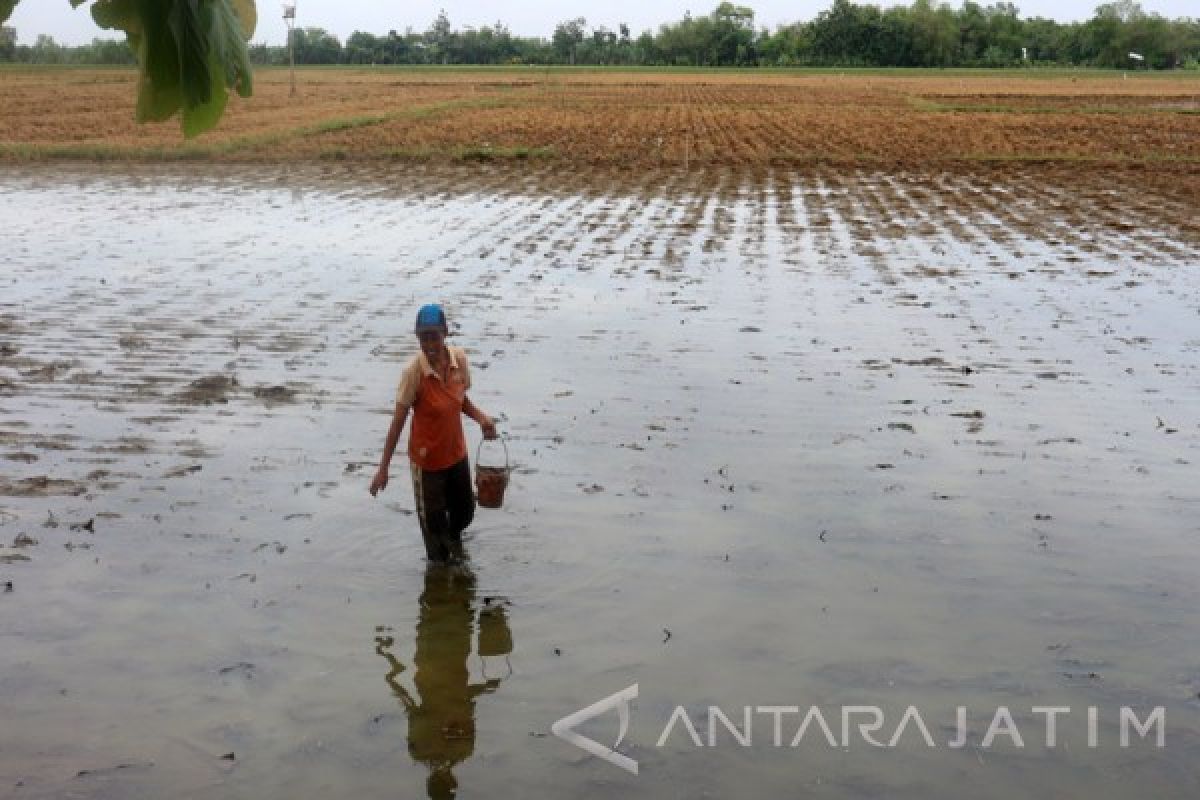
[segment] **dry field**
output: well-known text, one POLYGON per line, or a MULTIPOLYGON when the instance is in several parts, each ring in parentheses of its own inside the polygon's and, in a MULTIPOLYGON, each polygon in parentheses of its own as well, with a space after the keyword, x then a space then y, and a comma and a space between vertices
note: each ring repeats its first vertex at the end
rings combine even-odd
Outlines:
POLYGON ((727 166, 744 167, 822 163, 907 167, 1024 161, 1137 166, 1195 187, 1200 166, 1200 77, 1185 75, 1122 75, 1118 73, 910 72, 850 73, 578 71, 521 69, 301 69, 298 97, 289 97, 287 70, 260 70, 253 99, 234 99, 218 131, 184 143, 176 122, 142 126, 133 123, 134 72, 123 70, 9 70, 0 72, 0 156, 9 160, 54 157, 137 159, 205 158, 270 162, 324 159, 544 159, 575 167, 727 166))

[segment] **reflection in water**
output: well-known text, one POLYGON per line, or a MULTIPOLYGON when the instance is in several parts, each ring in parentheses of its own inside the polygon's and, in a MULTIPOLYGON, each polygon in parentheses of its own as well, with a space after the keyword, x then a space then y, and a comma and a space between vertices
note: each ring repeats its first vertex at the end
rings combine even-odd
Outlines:
POLYGON ((391 665, 385 679, 406 710, 408 718, 409 755, 429 768, 427 787, 429 798, 453 798, 457 785, 452 768, 472 755, 475 744, 475 697, 494 691, 512 671, 508 658, 513 646, 503 599, 487 598, 478 613, 478 654, 485 681, 471 684, 468 662, 476 613, 475 576, 466 565, 454 565, 430 565, 426 571, 417 624, 414 661, 416 700, 397 679, 405 667, 390 651, 395 639, 384 635, 376 636, 376 652, 391 665), (504 675, 488 678, 489 663, 502 656, 504 660, 504 675))

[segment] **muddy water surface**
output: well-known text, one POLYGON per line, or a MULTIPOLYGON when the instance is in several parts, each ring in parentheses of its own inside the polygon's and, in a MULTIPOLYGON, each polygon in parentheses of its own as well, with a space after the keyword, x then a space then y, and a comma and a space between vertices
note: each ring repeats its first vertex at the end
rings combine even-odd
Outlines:
MULTIPOLYGON (((967 781, 973 796, 1193 797, 1200 788, 1199 482, 1200 273, 1190 204, 1141 192, 1134 181, 1049 184, 1037 175, 922 175, 836 172, 565 178, 502 170, 405 169, 390 174, 218 167, 89 169, 41 167, 0 172, 0 211, 6 227, 0 333, 0 795, 108 797, 469 797, 960 797, 967 781), (465 571, 426 570, 404 464, 377 500, 367 494, 418 304, 442 300, 475 367, 475 402, 501 418, 514 471, 502 511, 478 510, 465 571), (887 741, 908 705, 918 707, 935 747, 910 728, 893 748, 875 748, 856 735, 832 748, 815 726, 792 748, 800 715, 784 713, 777 747, 771 715, 755 712, 749 747, 718 722, 708 748, 708 707, 717 706, 741 729, 744 706, 820 706, 839 738, 842 706, 880 706, 887 741), (636 777, 551 735, 554 720, 635 683, 640 689, 620 751, 640 763, 636 777), (1165 709, 1166 746, 1118 744, 1120 707, 1165 709), (997 706, 1009 707, 1024 742, 983 740, 997 706), (1046 746, 1043 706, 1067 707, 1054 749, 1046 746), (681 727, 660 736, 678 705, 695 721, 702 748, 681 727), (967 707, 966 747, 955 748, 957 707, 967 707), (1086 708, 1097 707, 1097 748, 1088 747, 1086 708)), ((607 746, 618 738, 613 712, 581 729, 607 746)))

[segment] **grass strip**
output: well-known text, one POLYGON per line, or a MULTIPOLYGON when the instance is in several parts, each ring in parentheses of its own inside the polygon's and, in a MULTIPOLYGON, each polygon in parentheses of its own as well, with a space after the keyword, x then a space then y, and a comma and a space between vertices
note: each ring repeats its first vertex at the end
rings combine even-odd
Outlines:
POLYGON ((940 103, 919 98, 910 98, 910 103, 915 111, 929 113, 986 113, 1083 115, 1087 114, 1104 115, 1151 115, 1170 114, 1193 115, 1200 112, 1194 108, 1105 106, 1017 106, 994 104, 940 103))

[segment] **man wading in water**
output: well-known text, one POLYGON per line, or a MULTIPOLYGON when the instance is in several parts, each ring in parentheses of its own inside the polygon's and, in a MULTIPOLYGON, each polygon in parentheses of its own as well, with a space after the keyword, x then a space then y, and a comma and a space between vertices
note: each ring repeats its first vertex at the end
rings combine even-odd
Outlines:
POLYGON ((387 436, 382 461, 368 489, 373 497, 388 485, 389 466, 410 409, 414 414, 408 449, 416 506, 427 555, 431 562, 442 563, 460 560, 462 556, 461 533, 471 523, 475 507, 465 438, 460 415, 465 414, 479 424, 486 440, 497 437, 494 421, 466 396, 471 383, 468 363, 464 349, 445 345, 448 328, 444 311, 439 305, 429 304, 419 309, 415 330, 421 348, 405 368, 398 388, 393 418, 387 436))

